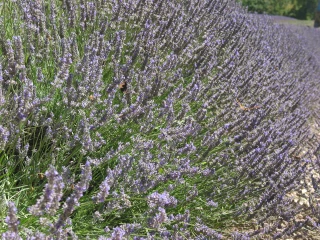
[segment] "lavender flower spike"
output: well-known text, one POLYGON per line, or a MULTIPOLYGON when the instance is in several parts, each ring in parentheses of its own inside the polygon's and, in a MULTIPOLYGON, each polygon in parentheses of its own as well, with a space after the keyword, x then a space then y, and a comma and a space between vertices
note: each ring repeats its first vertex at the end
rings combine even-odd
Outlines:
POLYGON ((160 194, 157 192, 155 192, 153 193, 147 197, 147 202, 150 208, 156 208, 157 206, 161 207, 168 206, 176 206, 177 204, 177 199, 171 196, 170 196, 168 192, 164 192, 160 194))
POLYGON ((50 166, 48 170, 47 170, 45 174, 48 180, 48 182, 45 186, 45 188, 43 192, 43 196, 40 197, 35 205, 30 207, 29 210, 30 213, 36 216, 40 216, 46 213, 47 214, 54 215, 59 207, 61 198, 62 198, 63 194, 64 185, 62 177, 59 174, 56 169, 52 166, 50 166))
POLYGON ((17 208, 16 208, 14 203, 13 202, 9 202, 8 204, 9 210, 8 215, 5 220, 8 226, 8 231, 2 234, 2 239, 5 240, 18 240, 23 239, 19 236, 18 229, 19 221, 16 214, 17 214, 17 208))
POLYGON ((79 206, 79 200, 83 195, 83 193, 87 190, 89 186, 89 182, 91 181, 92 177, 92 173, 90 163, 91 162, 87 161, 82 171, 81 176, 80 182, 76 184, 74 192, 71 196, 67 198, 66 202, 64 205, 64 210, 62 214, 60 215, 58 220, 55 225, 53 231, 54 234, 59 232, 62 227, 68 222, 70 216, 74 210, 75 206, 79 206))

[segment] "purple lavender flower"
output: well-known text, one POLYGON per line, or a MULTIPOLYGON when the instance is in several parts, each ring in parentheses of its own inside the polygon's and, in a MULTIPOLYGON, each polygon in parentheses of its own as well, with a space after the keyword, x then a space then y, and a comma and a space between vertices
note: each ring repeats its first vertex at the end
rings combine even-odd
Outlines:
MULTIPOLYGON (((89 226, 91 214, 86 215, 87 224, 80 225, 78 216, 71 219, 76 206, 85 207, 89 204, 95 204, 99 214, 91 221, 102 220, 112 229, 105 235, 112 239, 132 238, 137 239, 219 239, 223 235, 213 230, 216 224, 222 227, 228 217, 255 219, 259 229, 250 233, 233 233, 233 239, 271 236, 275 238, 290 235, 306 223, 293 221, 302 208, 293 206, 286 195, 297 188, 306 173, 309 156, 301 151, 307 145, 314 150, 307 132, 309 116, 318 118, 320 61, 316 41, 309 41, 307 35, 319 38, 319 33, 309 29, 275 25, 265 16, 249 14, 234 1, 168 1, 135 0, 117 1, 51 0, 49 4, 42 0, 19 0, 0 6, 5 15, 0 21, 3 26, 0 36, 3 55, 0 61, 0 155, 7 163, 8 172, 32 171, 27 168, 33 166, 40 169, 51 161, 59 168, 68 162, 61 177, 51 165, 46 173, 48 180, 42 195, 28 211, 39 219, 49 236, 21 228, 21 235, 37 238, 77 238, 76 231, 84 225, 89 226), (279 216, 289 222, 287 229, 278 230, 276 225, 267 225, 269 220, 279 216), (80 176, 80 180, 74 187, 74 192, 62 202, 64 184, 69 185, 80 176), (73 171, 83 159, 89 159, 81 174, 73 171), (91 173, 90 163, 94 165, 95 186, 88 190, 91 173), (83 205, 79 202, 85 192, 95 201, 83 205), (32 129, 45 126, 45 138, 32 129), (201 214, 210 215, 210 219, 194 222, 201 214), (138 227, 125 222, 140 222, 139 231, 135 232, 138 227), (230 209, 227 214, 219 215, 223 209, 230 209), (99 173, 107 170, 106 177, 102 178, 99 173), (168 214, 172 210, 186 213, 168 214), (119 88, 124 82, 127 89, 119 88)), ((313 202, 313 218, 318 219, 318 208, 313 202)), ((19 183, 30 180, 19 175, 19 183)))
POLYGON ((164 192, 160 194, 161 193, 155 192, 151 194, 147 197, 147 202, 150 208, 160 207, 169 206, 176 206, 177 202, 177 201, 174 197, 170 196, 168 192, 164 192))
POLYGON ((215 239, 222 239, 223 237, 222 235, 210 228, 205 225, 198 223, 197 223, 195 227, 195 231, 200 232, 202 232, 203 233, 205 237, 211 237, 215 239))
POLYGON ((22 239, 19 234, 18 229, 19 221, 17 215, 17 210, 14 203, 13 202, 9 202, 8 204, 9 212, 8 210, 8 215, 5 220, 5 221, 8 226, 8 231, 2 234, 2 239, 9 240, 18 240, 22 239))
POLYGON ((149 227, 159 230, 159 229, 164 222, 165 224, 168 220, 168 218, 166 212, 164 208, 159 207, 157 212, 156 213, 154 217, 149 218, 148 223, 149 227))
POLYGON ((38 199, 36 204, 33 206, 29 207, 29 212, 34 215, 37 216, 41 216, 45 214, 54 215, 59 208, 60 206, 60 201, 63 195, 64 186, 63 180, 62 178, 54 167, 55 166, 50 166, 48 170, 45 173, 46 178, 47 176, 48 181, 43 192, 43 195, 38 199))
POLYGON ((93 198, 96 199, 97 202, 104 202, 106 198, 109 194, 109 192, 112 186, 114 181, 115 181, 115 176, 113 174, 114 171, 113 171, 109 169, 108 171, 108 175, 105 179, 100 185, 99 188, 100 190, 96 197, 93 198))
POLYGON ((75 207, 79 205, 79 200, 83 195, 83 193, 87 190, 89 186, 89 182, 91 181, 92 176, 90 164, 91 163, 87 162, 84 167, 81 173, 81 177, 80 182, 77 183, 74 188, 74 193, 69 197, 67 199, 64 205, 63 209, 63 213, 60 214, 59 218, 55 224, 54 226, 53 233, 58 233, 62 227, 66 224, 71 214, 74 210, 75 207))

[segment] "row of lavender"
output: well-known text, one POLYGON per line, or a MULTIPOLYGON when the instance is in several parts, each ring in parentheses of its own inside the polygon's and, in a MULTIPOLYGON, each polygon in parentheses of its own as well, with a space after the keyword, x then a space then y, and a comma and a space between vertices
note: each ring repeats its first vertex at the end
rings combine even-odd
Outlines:
POLYGON ((8 227, 2 238, 7 239, 52 239, 80 238, 121 239, 128 237, 134 239, 219 239, 226 235, 240 240, 254 236, 279 238, 307 225, 313 217, 295 221, 294 217, 304 209, 293 205, 287 194, 298 188, 310 156, 303 149, 309 137, 306 122, 310 115, 309 108, 314 96, 320 69, 290 30, 274 25, 268 19, 249 15, 233 1, 211 0, 169 1, 153 0, 99 0, 90 2, 85 0, 44 1, 18 0, 4 2, 0 8, 2 12, 0 42, 2 56, 0 64, 0 118, 1 174, 5 182, 3 196, 17 203, 8 203, 9 213, 5 221, 8 227), (228 231, 228 227, 239 224, 243 221, 253 221, 256 230, 241 233, 228 231), (279 229, 282 220, 287 222, 286 227, 279 229), (18 216, 15 204, 20 210, 18 216))
MULTIPOLYGON (((320 229, 319 227, 320 219, 320 206, 319 202, 320 196, 320 182, 319 178, 320 168, 320 147, 319 143, 320 135, 320 97, 320 88, 316 85, 314 89, 310 89, 309 94, 311 100, 309 104, 309 108, 311 112, 311 117, 309 123, 313 140, 309 141, 309 149, 313 149, 314 157, 311 163, 311 169, 310 173, 309 182, 311 181, 312 188, 309 192, 309 198, 310 210, 309 214, 313 217, 312 219, 309 215, 307 218, 311 224, 317 229, 318 233, 320 229)), ((314 29, 305 27, 286 25, 286 26, 297 38, 301 42, 304 49, 310 55, 310 59, 314 64, 316 66, 320 64, 320 33, 319 29, 314 29)), ((320 80, 320 74, 318 76, 318 83, 320 80)))
MULTIPOLYGON (((307 27, 298 26, 292 25, 285 25, 285 27, 289 29, 296 37, 298 41, 302 43, 301 45, 308 54, 310 55, 309 60, 311 62, 316 66, 319 66, 320 62, 320 48, 319 44, 320 40, 320 33, 319 29, 315 29, 307 27)), ((316 118, 314 119, 319 119, 319 100, 320 102, 318 88, 316 88, 315 91, 310 91, 309 95, 310 94, 314 94, 313 101, 310 107, 313 111, 312 115, 316 118)), ((318 79, 320 78, 319 76, 318 79)))

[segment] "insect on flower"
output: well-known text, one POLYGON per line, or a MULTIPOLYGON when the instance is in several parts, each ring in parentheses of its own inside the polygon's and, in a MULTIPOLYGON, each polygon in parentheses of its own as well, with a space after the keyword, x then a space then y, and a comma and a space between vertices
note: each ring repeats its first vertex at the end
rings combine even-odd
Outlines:
POLYGON ((302 159, 302 157, 297 155, 291 155, 290 157, 294 160, 298 161, 302 159))
POLYGON ((42 180, 44 179, 44 174, 42 173, 37 173, 39 179, 42 180))
POLYGON ((250 108, 246 107, 237 99, 236 100, 236 101, 238 104, 241 110, 246 111, 248 111, 260 108, 260 106, 255 106, 250 108))
POLYGON ((95 101, 95 97, 92 95, 90 95, 89 98, 89 100, 93 101, 94 99, 95 101))
POLYGON ((119 84, 119 88, 121 92, 126 93, 127 89, 127 83, 124 81, 119 84))

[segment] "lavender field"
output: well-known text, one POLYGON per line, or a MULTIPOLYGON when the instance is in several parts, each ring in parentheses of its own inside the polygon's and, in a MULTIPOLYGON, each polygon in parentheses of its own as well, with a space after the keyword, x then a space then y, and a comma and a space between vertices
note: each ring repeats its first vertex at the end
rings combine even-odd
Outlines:
POLYGON ((317 239, 320 230, 320 30, 299 26, 276 24, 270 17, 249 14, 232 0, 9 0, 0 2, 0 233, 3 239, 97 239, 101 240, 184 239, 317 239), (300 190, 308 191, 308 197, 301 203, 295 199, 300 190))

